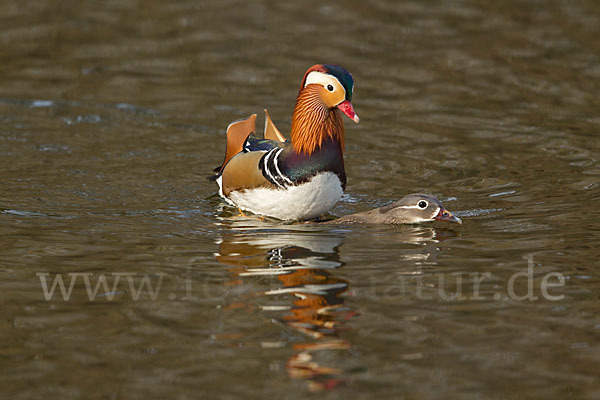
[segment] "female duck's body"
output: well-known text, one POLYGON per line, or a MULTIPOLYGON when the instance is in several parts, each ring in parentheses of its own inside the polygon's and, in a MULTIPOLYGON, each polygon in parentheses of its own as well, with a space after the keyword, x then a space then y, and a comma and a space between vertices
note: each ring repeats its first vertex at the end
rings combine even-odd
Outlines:
POLYGON ((348 215, 339 218, 334 220, 325 222, 327 224, 412 224, 437 220, 462 224, 462 220, 446 210, 438 199, 432 196, 423 194, 411 194, 404 197, 400 200, 387 206, 371 210, 348 215))

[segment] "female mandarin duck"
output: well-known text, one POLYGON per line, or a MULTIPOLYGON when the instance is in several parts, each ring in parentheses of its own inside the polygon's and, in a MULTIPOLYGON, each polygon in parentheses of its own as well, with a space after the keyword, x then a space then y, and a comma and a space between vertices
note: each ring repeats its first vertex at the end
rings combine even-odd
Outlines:
POLYGON ((247 211, 284 220, 304 220, 318 217, 332 208, 342 195, 346 182, 343 156, 344 146, 344 125, 341 113, 345 114, 357 124, 360 118, 355 114, 351 101, 354 82, 350 73, 340 66, 319 64, 308 69, 304 76, 293 113, 291 132, 291 142, 285 140, 271 121, 267 112, 263 140, 254 135, 256 114, 246 119, 232 123, 227 129, 227 142, 226 155, 222 166, 216 169, 214 178, 219 186, 219 194, 230 204, 247 211))
POLYGON ((454 215, 446 209, 438 199, 432 196, 424 194, 411 194, 405 196, 398 201, 387 206, 371 210, 344 216, 334 220, 325 222, 325 224, 391 224, 395 225, 402 224, 414 224, 436 220, 462 224, 462 220, 454 215))

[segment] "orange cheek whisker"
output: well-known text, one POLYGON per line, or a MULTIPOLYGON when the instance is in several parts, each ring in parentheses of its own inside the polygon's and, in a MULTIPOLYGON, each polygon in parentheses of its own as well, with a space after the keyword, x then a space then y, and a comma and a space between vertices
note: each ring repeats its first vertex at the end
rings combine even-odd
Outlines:
POLYGON ((339 142, 343 152, 344 149, 344 126, 340 111, 336 108, 331 110, 327 108, 320 98, 319 89, 317 86, 310 85, 300 91, 297 99, 292 121, 291 140, 295 150, 300 153, 311 154, 320 146, 327 137, 331 137, 339 142))

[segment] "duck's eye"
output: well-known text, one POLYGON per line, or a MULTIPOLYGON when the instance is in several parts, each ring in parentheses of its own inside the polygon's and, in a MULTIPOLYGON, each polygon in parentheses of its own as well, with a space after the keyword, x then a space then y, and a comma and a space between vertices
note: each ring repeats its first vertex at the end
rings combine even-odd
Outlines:
POLYGON ((422 209, 423 209, 427 208, 428 204, 426 201, 422 200, 420 202, 419 200, 418 207, 422 209))
POLYGON ((326 87, 328 91, 333 92, 334 90, 334 86, 332 84, 328 84, 326 87))

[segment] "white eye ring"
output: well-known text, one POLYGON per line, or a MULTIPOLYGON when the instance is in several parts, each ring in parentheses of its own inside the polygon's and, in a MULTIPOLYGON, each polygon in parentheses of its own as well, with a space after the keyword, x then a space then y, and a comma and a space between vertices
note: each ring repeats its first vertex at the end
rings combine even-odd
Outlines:
POLYGON ((424 200, 420 200, 417 205, 418 207, 422 209, 426 209, 428 205, 428 202, 424 200))
POLYGON ((332 84, 328 84, 324 87, 330 92, 332 92, 336 89, 335 88, 332 84))

